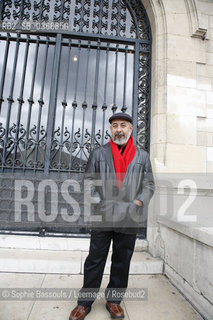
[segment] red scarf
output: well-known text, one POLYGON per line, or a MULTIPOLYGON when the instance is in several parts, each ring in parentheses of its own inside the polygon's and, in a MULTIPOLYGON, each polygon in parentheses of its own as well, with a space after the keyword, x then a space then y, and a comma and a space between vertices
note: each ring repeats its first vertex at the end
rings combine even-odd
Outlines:
POLYGON ((110 144, 113 157, 114 165, 117 181, 118 187, 120 191, 120 188, 124 179, 127 168, 129 164, 130 164, 134 157, 136 152, 136 148, 134 144, 134 140, 133 139, 131 135, 127 143, 124 151, 122 155, 121 156, 122 148, 119 151, 118 145, 112 141, 112 139, 111 137, 110 144))

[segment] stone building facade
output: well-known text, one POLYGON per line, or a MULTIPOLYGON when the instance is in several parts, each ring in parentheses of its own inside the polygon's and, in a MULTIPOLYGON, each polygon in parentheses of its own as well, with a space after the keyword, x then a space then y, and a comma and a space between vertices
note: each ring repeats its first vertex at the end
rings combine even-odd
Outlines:
POLYGON ((213 0, 148 1, 143 1, 151 22, 153 37, 152 68, 152 89, 151 152, 152 160, 158 183, 157 191, 153 206, 149 216, 148 231, 149 250, 155 256, 161 256, 165 263, 165 273, 196 307, 206 319, 212 319, 213 313, 213 290, 212 286, 213 250, 212 188, 213 156, 213 0))

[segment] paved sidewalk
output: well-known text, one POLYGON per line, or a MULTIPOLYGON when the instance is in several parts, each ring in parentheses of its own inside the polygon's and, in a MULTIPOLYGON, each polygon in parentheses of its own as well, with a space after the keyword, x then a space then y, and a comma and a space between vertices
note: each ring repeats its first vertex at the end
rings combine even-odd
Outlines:
MULTIPOLYGON (((137 301, 123 300, 122 305, 125 311, 125 320, 202 320, 202 318, 183 297, 170 283, 166 277, 162 275, 130 275, 129 282, 129 288, 148 288, 148 299, 143 301, 137 301)), ((68 301, 69 300, 43 301, 16 301, 0 300, 0 320, 68 320, 71 309, 76 306, 76 300, 68 301)), ((19 273, 0 273, 0 288, 80 288, 82 284, 82 275, 39 274, 19 273)), ((84 319, 89 320, 109 320, 110 316, 108 312, 105 308, 105 300, 96 300, 89 315, 84 319)), ((107 274, 103 279, 102 285, 103 289, 107 284, 108 280, 107 274)))

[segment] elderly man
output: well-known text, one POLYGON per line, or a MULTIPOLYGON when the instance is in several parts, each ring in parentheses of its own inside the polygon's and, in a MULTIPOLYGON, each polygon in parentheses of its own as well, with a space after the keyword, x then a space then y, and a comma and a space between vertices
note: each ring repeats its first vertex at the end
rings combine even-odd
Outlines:
POLYGON ((128 281, 130 262, 134 250, 136 235, 146 209, 154 191, 154 183, 151 166, 148 153, 141 149, 135 147, 133 139, 131 135, 133 128, 131 116, 125 113, 115 113, 109 118, 111 133, 111 138, 110 142, 94 150, 91 154, 86 167, 85 175, 85 179, 95 180, 99 180, 100 184, 94 185, 94 193, 99 196, 100 201, 95 207, 95 213, 103 218, 103 223, 92 230, 91 235, 89 254, 86 259, 84 266, 84 279, 83 286, 79 293, 78 304, 72 311, 68 320, 82 320, 91 311, 91 306, 100 287, 103 275, 105 265, 111 241, 113 241, 112 252, 110 277, 109 282, 105 291, 106 307, 113 319, 122 319, 124 316, 124 312, 120 304, 122 297, 127 287, 128 281), (90 297, 87 293, 91 293, 90 297))

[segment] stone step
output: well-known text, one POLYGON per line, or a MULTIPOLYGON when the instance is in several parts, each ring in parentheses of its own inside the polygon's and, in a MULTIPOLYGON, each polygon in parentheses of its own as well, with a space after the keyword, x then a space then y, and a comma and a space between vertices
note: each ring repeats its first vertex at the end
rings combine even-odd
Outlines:
MULTIPOLYGON (((73 237, 56 237, 50 236, 42 237, 40 236, 24 235, 0 234, 0 248, 17 249, 42 250, 46 250, 79 251, 88 251, 89 246, 90 242, 90 234, 78 235, 73 235, 73 237)), ((148 247, 148 241, 144 239, 136 239, 135 250, 136 252, 141 251, 147 251, 148 247)), ((111 246, 110 249, 111 252, 111 246)))
MULTIPOLYGON (((40 273, 81 274, 82 274, 84 261, 88 253, 89 252, 83 251, 41 250, 12 249, 5 248, 1 248, 0 253, 0 271, 3 272, 40 273)), ((158 258, 153 258, 149 253, 141 251, 143 252, 134 252, 130 269, 130 274, 163 274, 163 261, 158 258)), ((110 265, 111 253, 109 253, 105 269, 104 274, 109 274, 110 270, 110 265)))

